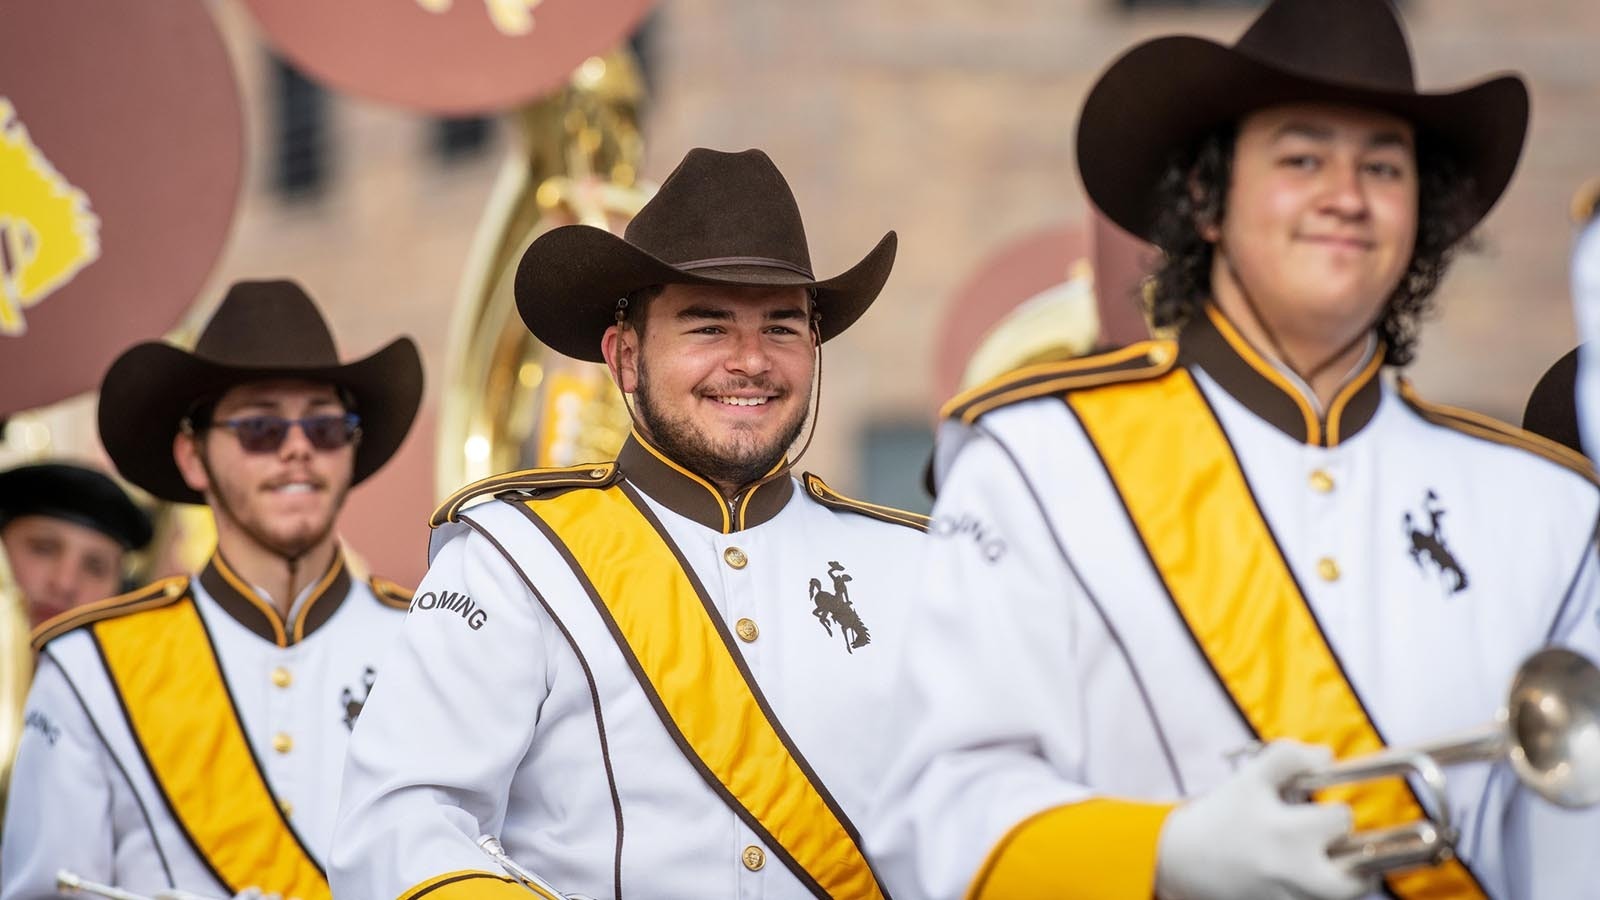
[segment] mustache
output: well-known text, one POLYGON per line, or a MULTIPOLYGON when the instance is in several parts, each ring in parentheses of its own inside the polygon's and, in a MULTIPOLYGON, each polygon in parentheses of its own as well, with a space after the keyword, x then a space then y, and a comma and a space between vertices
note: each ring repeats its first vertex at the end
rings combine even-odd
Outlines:
POLYGON ((316 489, 323 490, 327 489, 328 483, 325 479, 310 473, 301 473, 280 476, 269 480, 262 484, 262 490, 274 490, 289 484, 298 483, 308 484, 316 489))
POLYGON ((789 393, 789 389, 779 385, 769 378, 764 376, 758 376, 753 378, 748 377, 736 378, 732 380, 700 388, 696 393, 700 396, 705 397, 728 394, 743 390, 753 390, 767 392, 779 396, 783 396, 789 393))

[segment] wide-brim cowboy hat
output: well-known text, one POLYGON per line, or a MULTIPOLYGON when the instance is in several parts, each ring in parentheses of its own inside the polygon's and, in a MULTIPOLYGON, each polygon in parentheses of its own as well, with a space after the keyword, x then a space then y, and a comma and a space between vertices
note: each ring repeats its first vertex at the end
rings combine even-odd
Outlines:
POLYGON ((1172 159, 1214 128, 1240 120, 1252 112, 1285 103, 1317 102, 1384 111, 1409 121, 1417 131, 1419 144, 1446 155, 1472 184, 1464 227, 1450 238, 1461 238, 1489 212, 1507 187, 1518 162, 1526 134, 1530 102, 1526 86, 1517 75, 1503 75, 1450 92, 1426 93, 1417 91, 1412 60, 1403 27, 1388 0, 1274 0, 1232 47, 1197 37, 1167 36, 1137 45, 1111 64, 1092 88, 1084 104, 1077 132, 1078 167, 1091 200, 1114 222, 1137 237, 1152 239, 1159 212, 1158 186, 1172 159))
POLYGON ((188 487, 174 461, 171 444, 183 420, 201 403, 215 401, 232 386, 264 380, 292 379, 331 384, 347 393, 361 419, 352 483, 360 483, 379 469, 396 453, 414 419, 422 397, 423 375, 418 349, 410 338, 400 337, 364 359, 340 362, 331 332, 311 299, 299 285, 289 280, 234 283, 199 337, 192 353, 163 342, 143 342, 120 355, 103 378, 97 419, 103 446, 123 477, 157 497, 176 502, 203 503, 202 495, 188 487))
POLYGON ((802 220, 790 188, 772 161, 760 149, 729 153, 697 148, 690 151, 620 236, 588 225, 561 226, 538 237, 523 254, 515 279, 516 305, 526 325, 541 342, 567 356, 600 363, 601 336, 615 322, 619 301, 635 290, 662 284, 804 287, 813 290, 821 340, 831 339, 857 320, 878 296, 892 268, 896 247, 896 235, 889 231, 861 261, 840 275, 825 280, 814 277, 802 220))

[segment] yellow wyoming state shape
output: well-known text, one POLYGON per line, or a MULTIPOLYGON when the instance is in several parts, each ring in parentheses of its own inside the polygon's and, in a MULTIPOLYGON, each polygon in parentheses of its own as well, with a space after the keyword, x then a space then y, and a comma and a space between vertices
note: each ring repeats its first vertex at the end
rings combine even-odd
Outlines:
POLYGON ((8 98, 0 98, 0 194, 0 334, 19 335, 27 330, 21 311, 43 300, 100 257, 99 218, 92 213, 86 193, 68 183, 30 139, 8 98))

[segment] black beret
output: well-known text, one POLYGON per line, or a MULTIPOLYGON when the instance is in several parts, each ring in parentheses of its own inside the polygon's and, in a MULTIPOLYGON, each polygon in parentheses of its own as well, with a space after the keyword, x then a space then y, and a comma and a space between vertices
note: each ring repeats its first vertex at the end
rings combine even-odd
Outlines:
POLYGON ((1575 348, 1555 362, 1541 378, 1531 393, 1524 413, 1523 428, 1582 453, 1576 401, 1576 386, 1580 348, 1575 348))
POLYGON ((36 515, 62 519, 99 531, 117 541, 126 549, 140 549, 150 542, 153 532, 150 517, 109 477, 92 469, 70 464, 48 463, 27 465, 0 472, 0 526, 20 516, 36 515))

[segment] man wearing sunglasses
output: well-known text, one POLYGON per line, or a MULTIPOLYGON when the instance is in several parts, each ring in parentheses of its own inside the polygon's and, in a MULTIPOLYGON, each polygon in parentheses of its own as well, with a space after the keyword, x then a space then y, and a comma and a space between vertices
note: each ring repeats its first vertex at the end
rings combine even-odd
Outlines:
POLYGON ((401 445, 419 405, 423 373, 414 343, 402 337, 367 358, 341 364, 327 326, 309 297, 292 281, 235 283, 190 353, 160 341, 136 345, 116 360, 102 383, 98 426, 107 452, 125 478, 164 501, 208 504, 216 521, 218 548, 200 574, 164 579, 137 591, 58 616, 34 634, 41 662, 27 705, 0 861, 0 898, 55 897, 58 870, 147 895, 175 888, 217 898, 260 891, 308 900, 330 896, 323 872, 348 736, 411 597, 391 582, 354 576, 333 528, 348 489, 377 471, 401 445))

